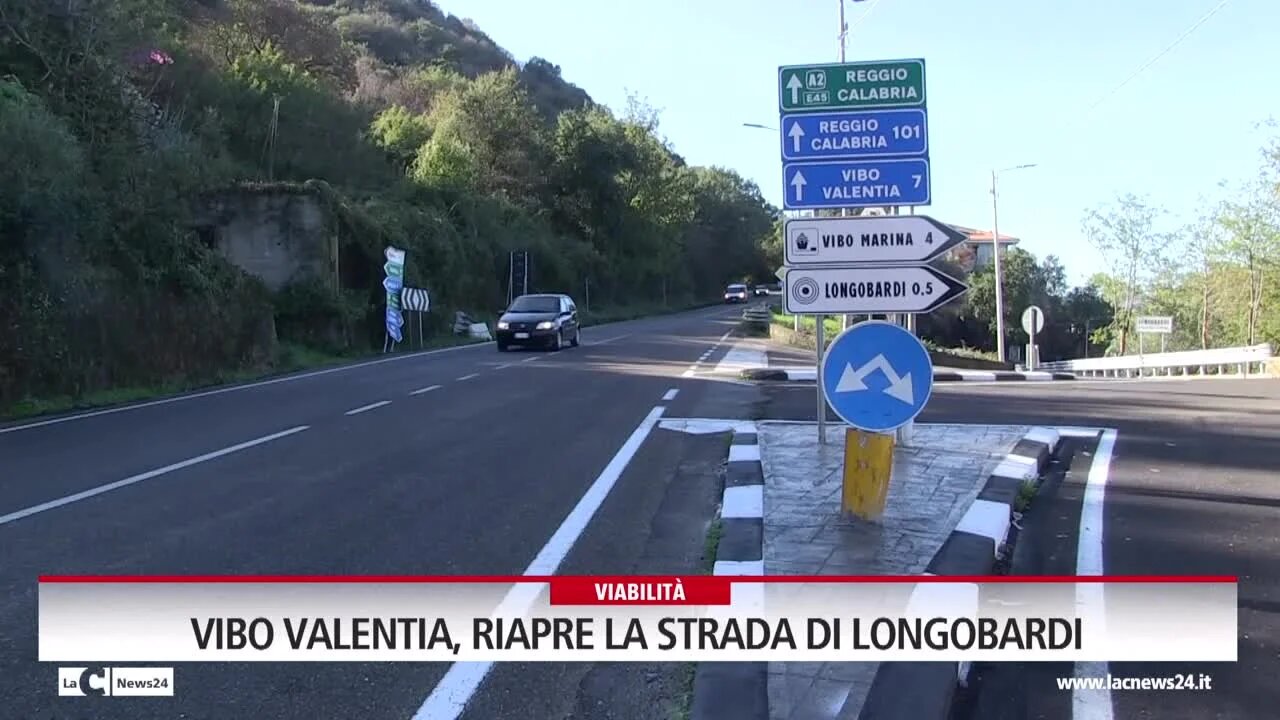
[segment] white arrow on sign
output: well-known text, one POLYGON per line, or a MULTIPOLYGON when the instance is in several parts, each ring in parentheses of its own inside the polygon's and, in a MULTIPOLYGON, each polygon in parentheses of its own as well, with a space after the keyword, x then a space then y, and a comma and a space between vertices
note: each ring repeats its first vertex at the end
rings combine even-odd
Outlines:
POLYGON ((795 191, 795 199, 797 202, 803 200, 803 194, 804 188, 807 183, 801 171, 797 171, 790 183, 795 191))
POLYGON ((806 135, 798 121, 794 121, 788 134, 793 143, 793 152, 799 153, 801 140, 806 135))
POLYGON ((927 313, 964 293, 969 288, 965 284, 931 267, 922 265, 863 265, 828 267, 788 267, 785 277, 784 307, 787 314, 818 315, 900 313, 927 313))
POLYGON ((791 100, 792 104, 797 104, 799 101, 799 91, 803 88, 803 84, 799 79, 797 74, 793 74, 788 82, 787 81, 786 87, 791 93, 791 100))
POLYGON ((882 353, 855 370, 847 363, 835 390, 837 393, 867 390, 868 388, 864 381, 866 377, 876 370, 881 370, 889 381, 889 385, 882 391, 887 394, 909 405, 913 404, 913 389, 910 372, 899 377, 882 353))
POLYGON ((852 217, 796 218, 786 220, 784 234, 785 239, 784 258, 788 266, 883 262, 913 263, 930 261, 965 241, 965 235, 949 226, 924 215, 905 216, 863 215, 852 217))

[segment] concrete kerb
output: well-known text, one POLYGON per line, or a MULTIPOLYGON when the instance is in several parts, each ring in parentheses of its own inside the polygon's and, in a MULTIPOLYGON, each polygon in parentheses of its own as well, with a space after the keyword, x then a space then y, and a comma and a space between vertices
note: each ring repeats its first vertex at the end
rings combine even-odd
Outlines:
MULTIPOLYGON (((1014 518, 1014 506, 1021 484, 1027 480, 1038 481, 1057 450, 1061 440, 1059 432, 1053 428, 1037 427, 1029 430, 991 473, 983 489, 926 568, 926 575, 953 575, 976 576, 992 574, 1014 518)), ((969 663, 933 662, 881 663, 858 720, 945 720, 949 715, 957 687, 967 682, 969 663)), ((939 593, 951 593, 949 603, 964 586, 922 585, 912 594, 911 605, 937 605, 939 593)), ((976 586, 967 594, 965 605, 977 610, 977 590, 976 586)), ((952 603, 947 614, 956 614, 952 603)))
MULTIPOLYGON (((743 423, 734 430, 727 460, 724 494, 721 509, 721 535, 714 564, 714 575, 759 576, 764 574, 763 547, 763 511, 764 475, 755 425, 743 423)), ((696 667, 690 720, 737 720, 768 717, 767 662, 736 662, 704 663, 696 667)))
MULTIPOLYGON (((1029 371, 1031 372, 934 369, 933 382, 989 382, 1012 381, 1041 382, 1075 380, 1077 376, 1067 373, 1029 371)), ((759 367, 741 369, 740 374, 742 379, 768 381, 816 382, 816 369, 812 367, 759 367)))

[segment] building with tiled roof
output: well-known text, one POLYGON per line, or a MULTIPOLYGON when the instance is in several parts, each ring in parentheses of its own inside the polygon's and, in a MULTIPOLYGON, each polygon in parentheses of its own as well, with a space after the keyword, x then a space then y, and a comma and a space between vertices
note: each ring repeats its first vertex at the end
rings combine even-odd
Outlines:
MULTIPOLYGON (((948 223, 950 227, 967 236, 967 241, 954 249, 950 253, 952 260, 966 272, 970 272, 990 264, 994 261, 994 251, 993 232, 989 230, 980 230, 948 223)), ((1006 252, 1012 246, 1016 245, 1021 239, 1001 233, 1000 238, 1001 245, 1006 252)))

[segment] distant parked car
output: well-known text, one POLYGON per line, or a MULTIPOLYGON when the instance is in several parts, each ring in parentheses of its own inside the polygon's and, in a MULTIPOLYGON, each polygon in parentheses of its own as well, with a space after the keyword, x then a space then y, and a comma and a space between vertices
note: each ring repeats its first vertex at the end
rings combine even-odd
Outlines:
POLYGON ((724 299, 726 303, 731 303, 746 302, 749 296, 748 287, 744 284, 729 284, 724 293, 724 299))
POLYGON ((533 294, 517 297, 497 321, 495 337, 498 350, 504 352, 512 345, 536 345, 558 350, 567 344, 576 348, 580 341, 580 327, 575 303, 567 294, 533 294))

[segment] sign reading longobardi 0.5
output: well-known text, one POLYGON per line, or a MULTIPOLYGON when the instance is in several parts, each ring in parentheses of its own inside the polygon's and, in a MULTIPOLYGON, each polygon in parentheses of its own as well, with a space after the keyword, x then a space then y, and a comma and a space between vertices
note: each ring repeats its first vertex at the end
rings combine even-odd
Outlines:
POLYGON ((900 60, 779 67, 780 110, 785 113, 831 110, 849 110, 900 107, 925 107, 925 63, 923 59, 900 60))

